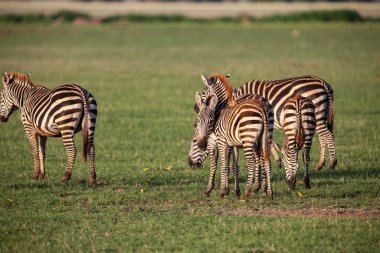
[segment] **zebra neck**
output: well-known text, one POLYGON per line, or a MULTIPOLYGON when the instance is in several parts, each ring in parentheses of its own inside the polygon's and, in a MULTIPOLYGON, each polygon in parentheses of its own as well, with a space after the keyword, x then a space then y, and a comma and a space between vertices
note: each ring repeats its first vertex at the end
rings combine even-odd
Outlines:
POLYGON ((26 101, 31 89, 30 87, 22 85, 14 85, 12 88, 12 94, 14 99, 14 103, 18 108, 23 109, 25 104, 26 104, 26 101))
POLYGON ((39 88, 43 86, 35 86, 31 87, 27 86, 21 86, 16 89, 14 89, 14 92, 13 92, 15 100, 16 100, 15 103, 20 109, 24 109, 25 105, 26 105, 34 98, 32 98, 34 94, 38 92, 38 93, 46 91, 48 89, 44 88, 45 89, 39 88))

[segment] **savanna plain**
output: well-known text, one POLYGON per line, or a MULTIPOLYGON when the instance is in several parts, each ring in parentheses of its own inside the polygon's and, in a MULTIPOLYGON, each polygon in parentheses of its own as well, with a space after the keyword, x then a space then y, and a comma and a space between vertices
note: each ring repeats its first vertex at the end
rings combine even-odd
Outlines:
MULTIPOLYGON (((80 134, 76 138, 78 154, 72 178, 66 186, 59 183, 66 164, 66 155, 61 138, 49 138, 47 144, 46 166, 47 176, 44 181, 32 181, 33 169, 32 154, 17 111, 7 123, 0 126, 0 252, 7 252, 294 252, 376 252, 380 247, 380 158, 379 153, 380 131, 380 23, 256 23, 247 25, 214 23, 78 25, 70 24, 44 24, 0 25, 0 72, 13 71, 31 73, 33 81, 51 88, 66 83, 77 83, 90 91, 97 99, 99 112, 95 135, 97 180, 99 185, 95 188, 88 187, 89 167, 79 158, 82 146, 80 134), (334 106, 335 118, 334 131, 338 161, 337 169, 316 171, 319 150, 317 135, 314 140, 311 157, 311 190, 304 190, 302 183, 303 165, 299 168, 296 192, 290 191, 284 181, 284 172, 272 163, 274 194, 274 200, 270 201, 262 194, 253 195, 247 200, 239 200, 232 192, 224 199, 219 198, 219 177, 214 191, 210 197, 203 196, 209 172, 208 159, 201 169, 188 168, 187 158, 195 117, 193 109, 195 91, 202 91, 203 85, 199 75, 213 72, 230 73, 232 85, 236 87, 251 79, 274 79, 307 74, 317 75, 331 84, 335 93, 334 106)), ((240 183, 244 188, 246 179, 245 160, 240 156, 240 183)), ((275 140, 282 142, 284 138, 281 132, 275 131, 275 140)))

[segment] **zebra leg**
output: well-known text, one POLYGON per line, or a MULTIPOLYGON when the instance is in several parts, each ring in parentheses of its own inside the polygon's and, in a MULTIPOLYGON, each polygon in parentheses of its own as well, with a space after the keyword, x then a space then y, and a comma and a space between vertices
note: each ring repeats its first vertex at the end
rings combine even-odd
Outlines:
POLYGON ((69 132, 71 133, 64 133, 63 132, 62 137, 67 154, 68 161, 67 164, 66 170, 62 179, 61 178, 62 183, 66 183, 71 177, 73 166, 75 161, 76 153, 76 148, 74 142, 73 136, 73 132, 69 132))
MULTIPOLYGON (((319 157, 319 161, 317 166, 317 170, 319 171, 323 168, 325 164, 326 140, 326 135, 324 130, 318 130, 319 128, 317 127, 317 131, 319 136, 320 152, 319 157)), ((327 132, 327 129, 326 130, 327 132)))
POLYGON ((212 190, 214 189, 215 175, 217 167, 218 153, 216 149, 213 149, 210 153, 210 172, 208 184, 206 191, 203 193, 207 196, 209 196, 212 190))
MULTIPOLYGON (((257 171, 255 171, 255 163, 253 153, 254 155, 254 151, 251 143, 250 142, 247 146, 243 144, 244 152, 248 170, 248 175, 247 179, 246 190, 244 196, 247 197, 251 194, 251 189, 252 185, 253 175, 255 172, 255 183, 254 194, 255 192, 256 194, 260 187, 259 178, 257 171)), ((256 164, 259 165, 260 161, 259 159, 256 164)))
POLYGON ((304 174, 304 180, 305 188, 310 189, 310 185, 309 172, 310 156, 310 145, 306 145, 306 143, 305 142, 305 146, 303 154, 303 160, 305 169, 304 174))
POLYGON ((274 141, 273 141, 270 147, 271 152, 276 162, 278 168, 281 168, 282 166, 282 162, 281 158, 277 153, 275 146, 276 145, 274 141))
POLYGON ((267 197, 268 197, 273 200, 273 189, 271 183, 271 163, 269 158, 268 160, 263 162, 264 163, 264 167, 262 167, 263 172, 265 169, 266 179, 265 177, 266 185, 266 191, 267 197))
POLYGON ((261 185, 262 191, 263 193, 267 194, 267 179, 265 167, 262 153, 260 153, 260 167, 262 168, 260 168, 262 175, 262 181, 261 185))
POLYGON ((96 184, 96 179, 95 162, 95 147, 93 143, 93 141, 91 141, 90 143, 89 141, 88 154, 90 161, 90 176, 89 185, 91 186, 95 186, 96 184))
POLYGON ((336 152, 335 147, 333 135, 329 130, 328 133, 326 135, 326 142, 328 147, 330 158, 330 164, 329 168, 332 169, 334 169, 337 164, 336 152))
POLYGON ((238 158, 238 148, 234 146, 232 155, 233 157, 233 172, 234 176, 235 192, 236 196, 238 196, 239 197, 241 193, 240 192, 239 181, 238 177, 239 175, 238 158))
POLYGON ((39 179, 43 180, 45 177, 45 170, 44 165, 45 155, 46 145, 47 137, 43 136, 39 136, 39 158, 40 168, 39 179))
POLYGON ((229 167, 229 159, 228 161, 230 149, 227 146, 227 144, 223 144, 225 143, 219 145, 219 141, 218 143, 218 149, 220 157, 221 166, 221 198, 228 195, 229 191, 228 175, 229 167))
MULTIPOLYGON (((251 153, 253 153, 252 156, 254 162, 252 168, 255 172, 255 177, 254 190, 253 192, 257 194, 261 186, 260 177, 261 169, 260 152, 256 149, 251 153)), ((268 176, 267 174, 266 177, 268 176)))
POLYGON ((32 148, 33 157, 34 161, 34 175, 32 178, 33 180, 37 180, 39 178, 40 172, 40 164, 39 151, 37 139, 38 138, 37 134, 33 131, 28 129, 26 129, 26 134, 28 138, 30 144, 32 148))

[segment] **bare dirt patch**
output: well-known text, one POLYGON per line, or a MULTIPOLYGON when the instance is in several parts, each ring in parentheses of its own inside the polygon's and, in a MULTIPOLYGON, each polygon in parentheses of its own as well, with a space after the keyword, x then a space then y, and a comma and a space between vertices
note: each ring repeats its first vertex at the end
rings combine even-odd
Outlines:
POLYGON ((365 218, 380 217, 380 209, 321 209, 315 208, 317 209, 278 209, 280 210, 272 209, 248 209, 232 210, 223 214, 230 215, 255 216, 261 216, 284 217, 346 217, 365 218))

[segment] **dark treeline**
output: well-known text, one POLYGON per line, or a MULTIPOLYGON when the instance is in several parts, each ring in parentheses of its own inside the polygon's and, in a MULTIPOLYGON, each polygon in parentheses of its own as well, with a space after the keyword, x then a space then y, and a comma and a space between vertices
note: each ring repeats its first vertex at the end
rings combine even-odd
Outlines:
POLYGON ((271 22, 299 22, 303 21, 310 22, 360 22, 371 21, 376 22, 380 21, 378 18, 370 18, 362 17, 357 11, 351 10, 338 10, 320 11, 298 12, 289 14, 275 15, 258 18, 244 15, 235 17, 222 17, 211 19, 193 18, 180 15, 150 15, 136 14, 114 15, 106 17, 101 19, 95 18, 85 13, 74 11, 63 10, 51 15, 33 14, 5 14, 0 16, 0 23, 31 23, 42 22, 47 23, 51 22, 58 23, 95 23, 99 24, 120 23, 152 23, 156 22, 171 23, 187 22, 190 23, 208 23, 212 22, 235 23, 271 22))

